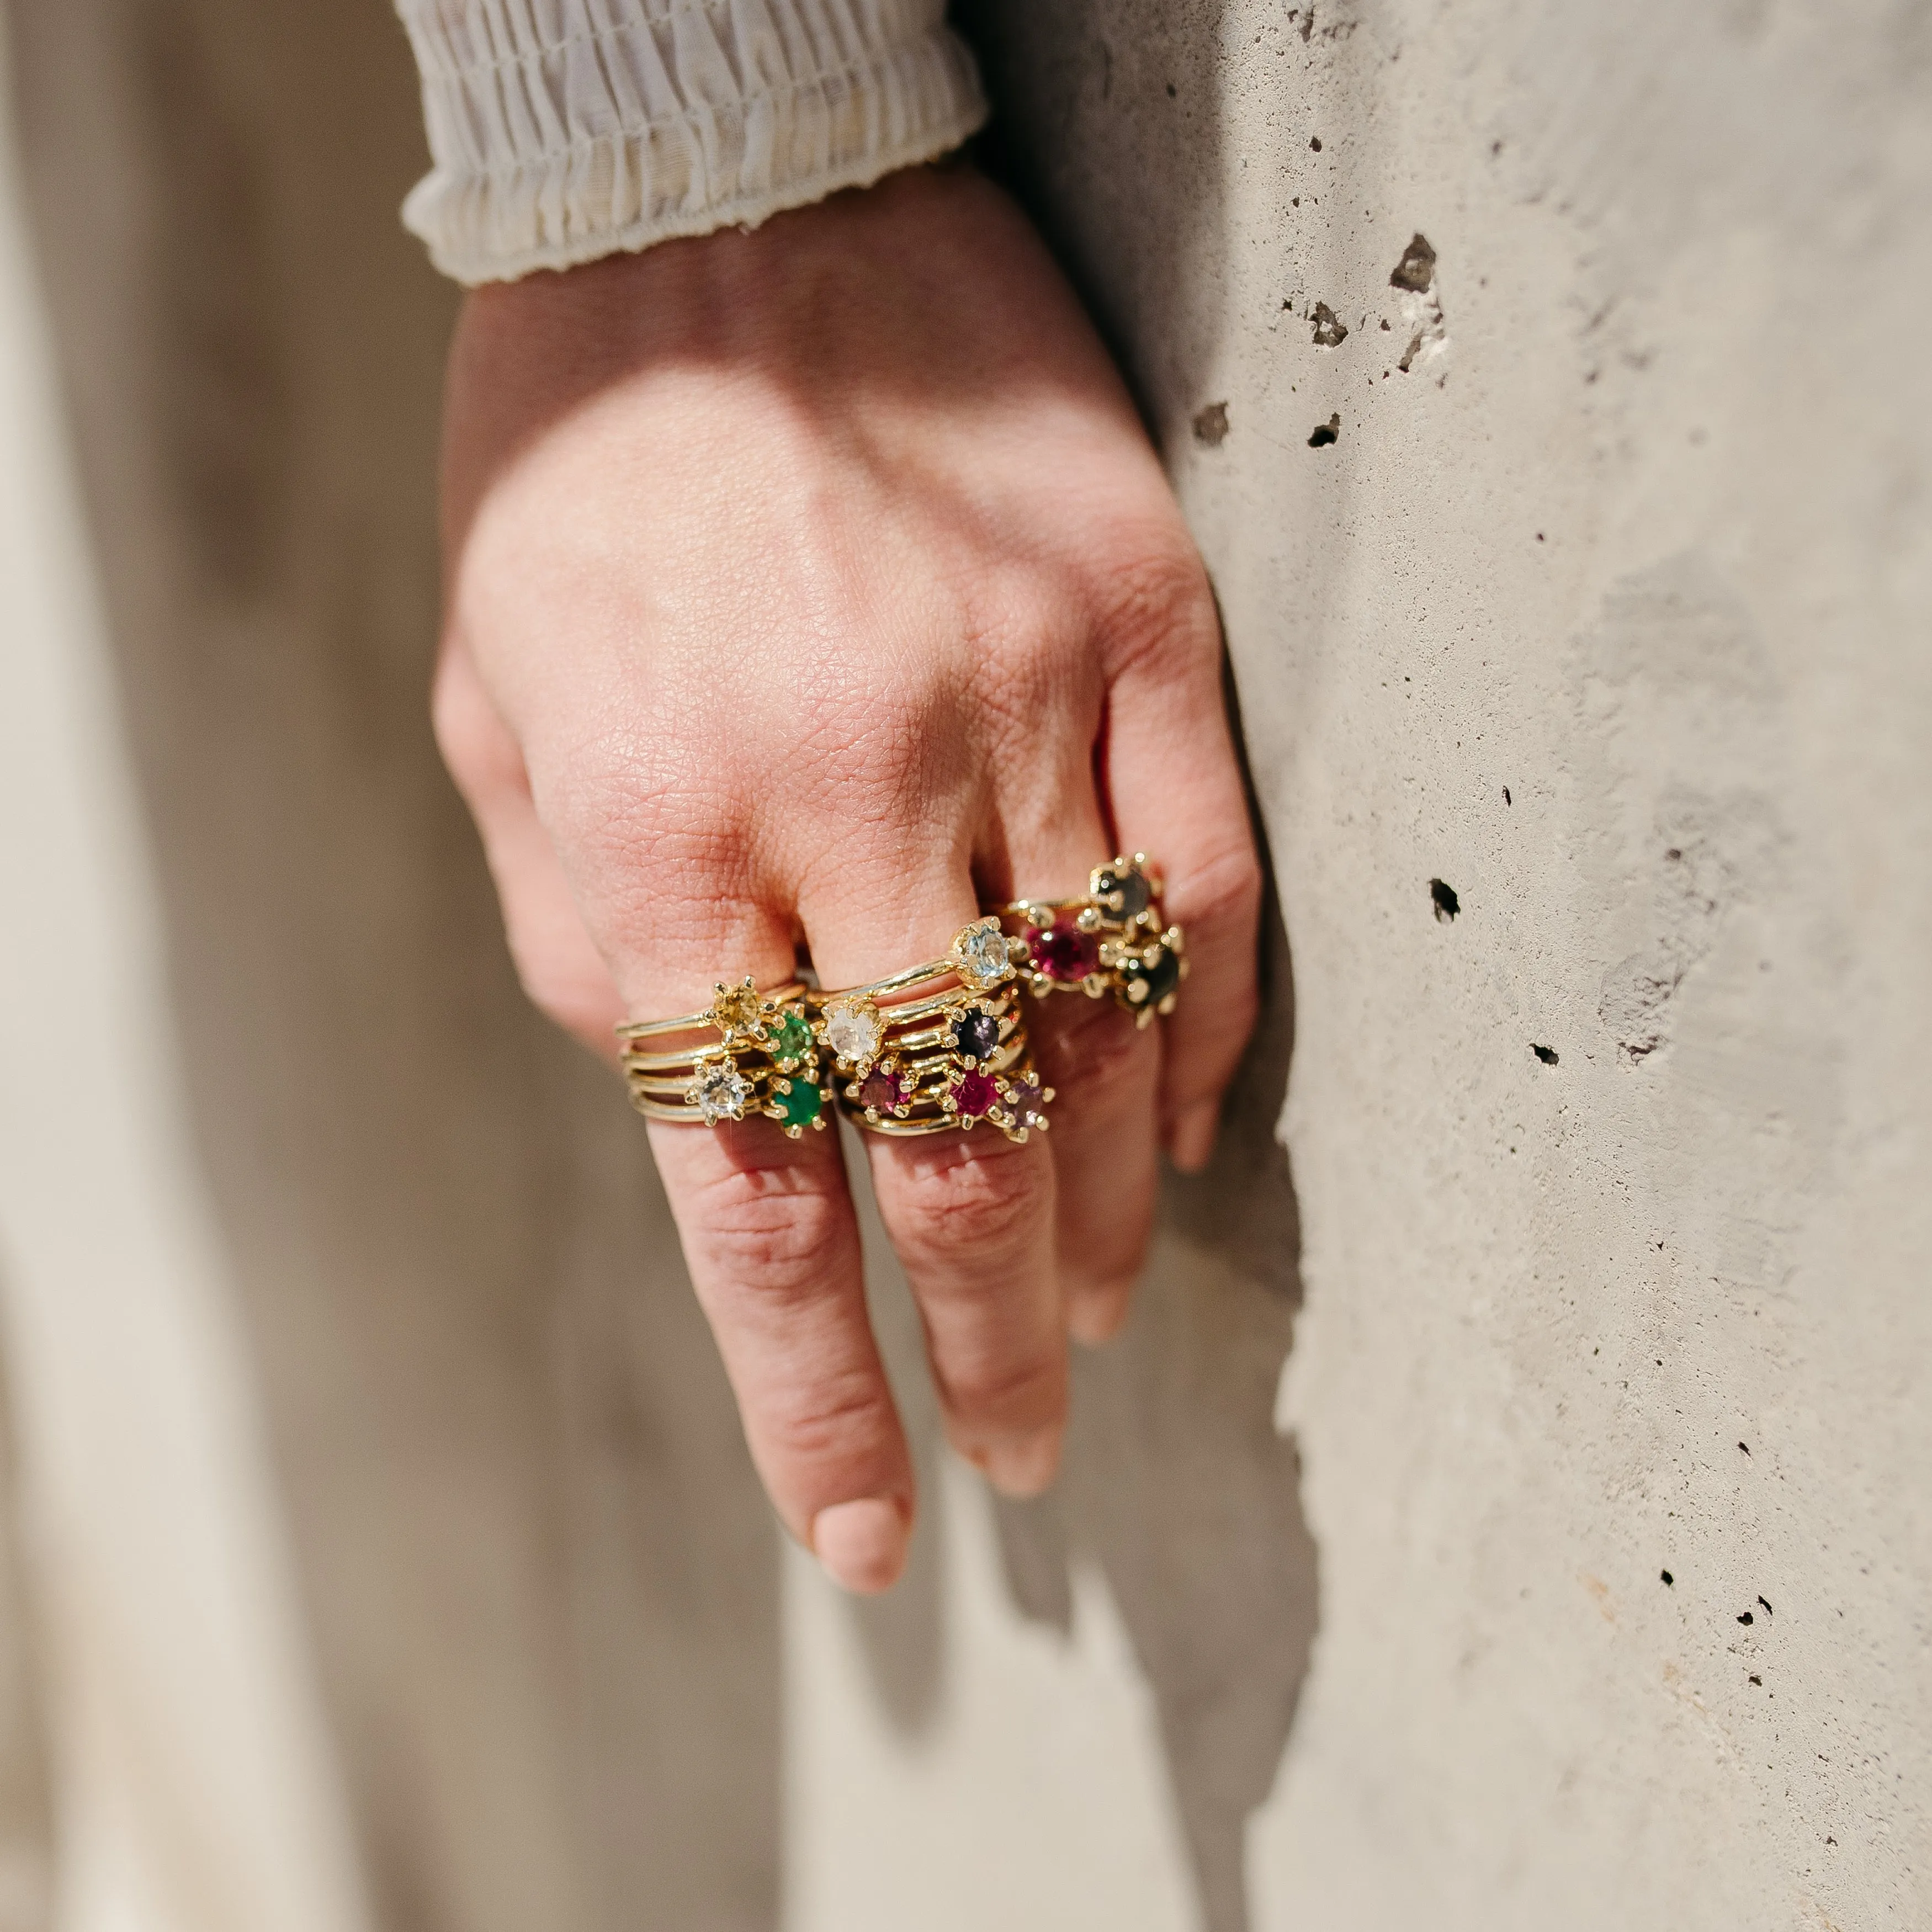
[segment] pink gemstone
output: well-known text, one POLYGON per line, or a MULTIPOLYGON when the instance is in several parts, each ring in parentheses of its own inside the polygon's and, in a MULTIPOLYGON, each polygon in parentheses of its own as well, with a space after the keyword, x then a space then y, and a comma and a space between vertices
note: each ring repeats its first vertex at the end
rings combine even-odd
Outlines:
POLYGON ((882 1114, 889 1113, 903 1102, 906 1096, 904 1078, 896 1070, 877 1066, 860 1084, 858 1097, 861 1106, 882 1114))
POLYGON ((962 1118, 978 1118, 985 1116, 998 1102, 998 1094, 991 1077, 977 1072, 965 1072, 958 1077, 951 1090, 958 1116, 962 1118))
POLYGON ((1099 968, 1099 940, 1096 934, 1082 931, 1069 920, 1030 934, 1031 958, 1036 970, 1055 981, 1076 983, 1099 968))

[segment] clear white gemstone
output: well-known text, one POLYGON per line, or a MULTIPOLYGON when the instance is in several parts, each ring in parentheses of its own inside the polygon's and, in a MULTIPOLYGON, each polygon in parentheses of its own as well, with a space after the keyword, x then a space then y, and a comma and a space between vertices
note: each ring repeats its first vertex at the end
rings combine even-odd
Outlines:
POLYGON ((706 1064, 698 1071, 692 1087, 700 1115, 707 1126, 716 1126, 722 1120, 741 1120, 754 1095, 753 1086, 728 1060, 706 1064))
POLYGON ((883 1039, 883 1024, 878 1013, 862 1006, 836 1006, 826 1010, 825 1036, 836 1057, 854 1065, 868 1060, 875 1054, 883 1039))
POLYGON ((981 926, 969 929, 962 935, 959 945, 959 956, 969 971, 982 983, 992 983, 1006 976, 1010 969, 1006 937, 995 927, 981 926))

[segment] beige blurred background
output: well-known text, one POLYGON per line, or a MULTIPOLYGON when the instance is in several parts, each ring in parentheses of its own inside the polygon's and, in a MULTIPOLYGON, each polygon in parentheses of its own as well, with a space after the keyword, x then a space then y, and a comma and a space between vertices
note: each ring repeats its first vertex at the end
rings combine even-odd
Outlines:
POLYGON ((900 1592, 856 1606, 782 1549, 754 1484, 636 1124, 606 1077, 524 1010, 473 840, 428 742, 436 384, 453 304, 394 218, 423 158, 406 46, 381 0, 10 0, 0 247, 0 1932, 682 1932, 1567 1926, 1867 1928, 1930 1923, 1928 1244, 1932 544, 1928 521, 1932 12, 1917 0, 1653 0, 1616 14, 1575 1, 982 1, 965 9, 1004 110, 989 154, 1029 195, 1130 371, 1214 570, 1286 926, 1270 938, 1270 1007, 1214 1172, 1174 1188, 1129 1334, 1082 1365, 1066 1478, 1038 1505, 999 1508, 940 1453, 900 1285, 874 1242, 876 1297, 934 1499, 900 1592))

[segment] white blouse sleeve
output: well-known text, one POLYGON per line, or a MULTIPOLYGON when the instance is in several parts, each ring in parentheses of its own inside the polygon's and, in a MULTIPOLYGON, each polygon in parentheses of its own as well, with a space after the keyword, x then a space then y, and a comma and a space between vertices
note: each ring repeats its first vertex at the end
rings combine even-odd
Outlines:
POLYGON ((767 217, 944 153, 977 129, 986 111, 971 56, 944 25, 944 0, 396 0, 418 61, 433 170, 406 199, 403 218, 444 272, 466 284, 505 280, 767 217))

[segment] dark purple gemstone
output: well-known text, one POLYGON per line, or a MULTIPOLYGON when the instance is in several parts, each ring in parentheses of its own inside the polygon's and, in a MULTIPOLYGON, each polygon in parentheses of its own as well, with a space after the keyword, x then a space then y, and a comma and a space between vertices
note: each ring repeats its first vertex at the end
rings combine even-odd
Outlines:
POLYGON ((962 1056, 970 1060, 983 1060, 991 1056, 998 1045, 999 1034, 998 1021, 992 1013, 974 1010, 961 1016, 953 1024, 952 1035, 956 1047, 962 1056))
POLYGON ((1120 902, 1118 907, 1108 906, 1115 917, 1130 922, 1146 910, 1151 900, 1151 885, 1145 874, 1134 868, 1118 872, 1110 868, 1102 872, 1098 881, 1100 898, 1109 903, 1118 893, 1120 902))
POLYGON ((950 1091, 958 1115, 962 1119, 983 1118, 996 1103, 998 1097, 992 1078, 983 1073, 970 1070, 959 1076, 950 1091))
POLYGON ((906 1100, 904 1077, 896 1070, 876 1066, 860 1086, 858 1096, 860 1105, 881 1114, 890 1113, 906 1100))
POLYGON ((1099 940, 1095 934, 1082 932, 1070 920, 1035 932, 1030 937, 1031 958, 1036 971, 1058 982, 1077 983, 1099 968, 1099 940))

